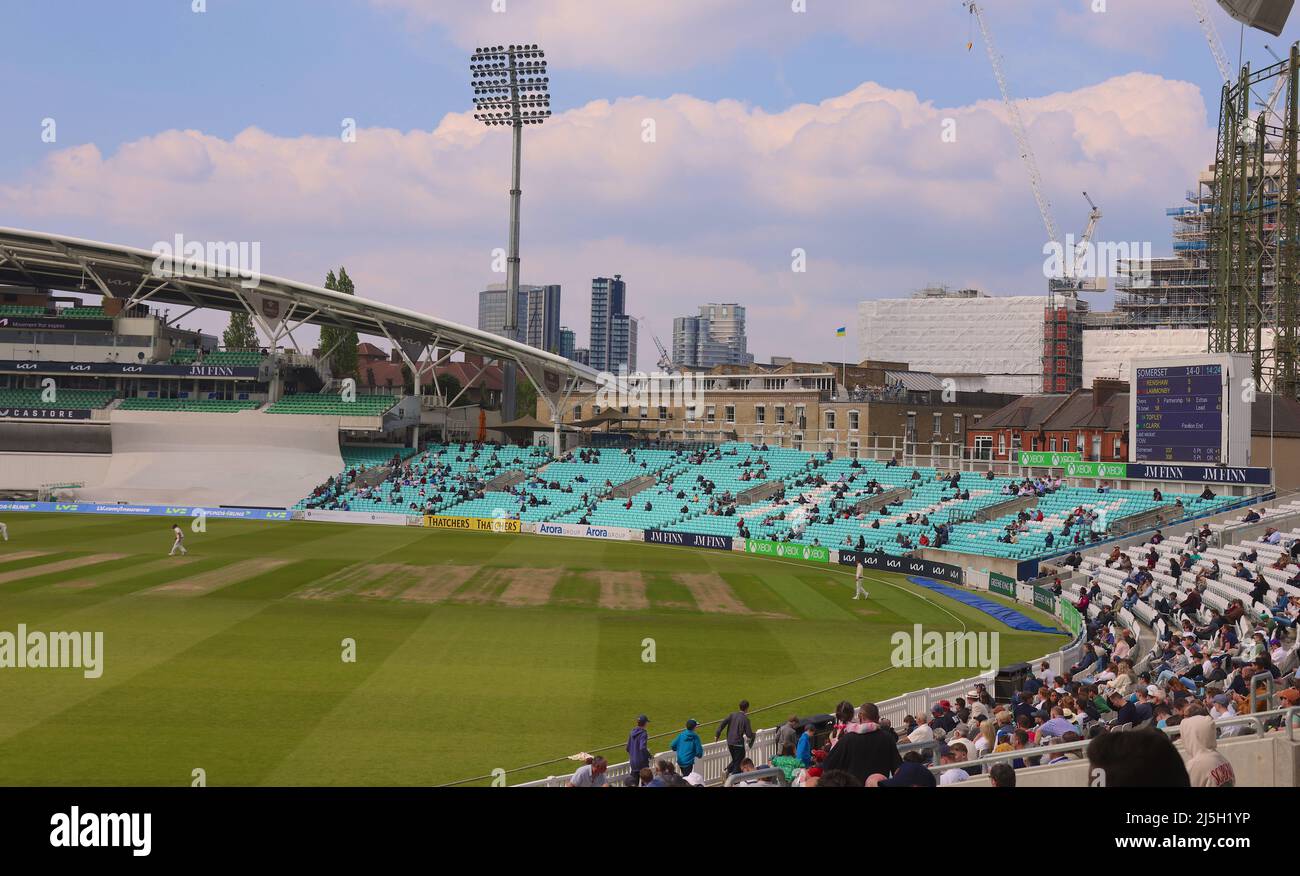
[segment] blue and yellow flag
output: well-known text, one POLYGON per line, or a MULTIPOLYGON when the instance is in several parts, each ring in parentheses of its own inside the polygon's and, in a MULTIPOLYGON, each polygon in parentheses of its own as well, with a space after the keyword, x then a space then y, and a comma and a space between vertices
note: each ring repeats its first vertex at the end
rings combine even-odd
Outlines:
POLYGON ((846 337, 846 327, 840 327, 836 329, 836 337, 846 337))

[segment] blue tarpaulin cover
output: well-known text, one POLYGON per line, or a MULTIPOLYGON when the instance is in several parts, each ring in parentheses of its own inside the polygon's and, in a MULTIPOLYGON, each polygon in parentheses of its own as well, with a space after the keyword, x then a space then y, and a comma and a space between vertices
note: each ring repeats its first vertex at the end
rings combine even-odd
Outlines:
POLYGON ((957 588, 926 578, 909 576, 908 580, 915 584, 937 592, 950 598, 979 610, 997 619, 1013 629, 1032 632, 1061 633, 1059 629, 1041 623, 1010 607, 968 591, 957 588))

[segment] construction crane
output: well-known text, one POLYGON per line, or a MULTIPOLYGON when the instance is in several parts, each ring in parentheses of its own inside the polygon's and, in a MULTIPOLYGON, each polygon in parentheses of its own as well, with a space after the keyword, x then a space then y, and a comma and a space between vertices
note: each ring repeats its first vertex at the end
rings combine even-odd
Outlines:
POLYGON ((1041 174, 1017 105, 1011 96, 1001 58, 980 7, 974 0, 965 0, 963 4, 977 23, 1024 163, 1030 179, 1031 186, 1050 244, 1056 246, 1062 261, 1062 277, 1049 278, 1043 333, 1043 388, 1045 392, 1070 392, 1081 383, 1081 365, 1082 331, 1074 306, 1057 309, 1057 292, 1061 293, 1070 302, 1076 301, 1079 291, 1096 289, 1100 282, 1080 278, 1078 271, 1102 213, 1086 194, 1091 210, 1084 238, 1068 253, 1044 191, 1041 174))
POLYGON ((1076 244, 1070 273, 1067 278, 1071 291, 1105 291, 1105 282, 1101 276, 1086 278, 1081 276, 1089 247, 1099 221, 1103 214, 1085 190, 1082 194, 1090 206, 1086 228, 1076 244))
MULTIPOLYGON (((1192 7, 1202 30, 1222 80, 1229 84, 1235 82, 1236 76, 1223 48, 1219 36, 1210 16, 1205 0, 1191 0, 1192 7)), ((1273 90, 1267 100, 1262 100, 1258 94, 1254 94, 1257 105, 1275 118, 1278 124, 1284 124, 1275 107, 1286 81, 1286 77, 1277 77, 1273 90)), ((1242 130, 1242 139, 1248 142, 1253 141, 1254 129, 1248 127, 1242 130)), ((1264 46, 1278 63, 1285 63, 1268 45, 1264 46)))
POLYGON ((1232 82, 1235 78, 1206 6, 1204 0, 1191 0, 1195 14, 1204 34, 1221 76, 1224 82, 1232 82))
POLYGON ((1001 57, 997 50, 980 8, 973 0, 966 0, 963 4, 974 17, 979 27, 996 80, 1001 93, 1020 152, 1030 178, 1031 185, 1049 240, 1061 245, 1061 237, 1051 211, 1051 206, 1043 190, 1042 179, 1018 108, 1011 96, 1003 69, 1001 57))
POLYGON ((1084 196, 1090 208, 1086 230, 1076 245, 1073 253, 1066 253, 1064 243, 1052 213, 1051 206, 1043 190, 1042 178, 1017 105, 1011 96, 1003 68, 1001 55, 997 50, 981 9, 973 0, 967 0, 963 4, 977 22, 986 47, 987 53, 1024 162, 1028 172, 1034 196, 1050 241, 1061 247, 1062 257, 1072 259, 1066 267, 1066 278, 1049 282, 1049 307, 1053 304, 1055 290, 1070 293, 1096 287, 1096 281, 1079 281, 1077 270, 1081 265, 1102 213, 1085 191, 1084 196))
MULTIPOLYGON (((679 373, 681 369, 673 360, 670 353, 657 335, 651 333, 651 337, 658 350, 659 356, 657 367, 660 372, 670 374, 679 373)), ((638 328, 645 323, 646 318, 642 316, 632 318, 638 324, 638 328)))
POLYGON ((676 373, 680 370, 672 359, 671 355, 657 335, 651 334, 652 338, 660 354, 657 366, 660 371, 666 373, 676 373))
MULTIPOLYGON (((1273 89, 1267 101, 1260 104, 1267 112, 1275 117, 1280 124, 1283 121, 1275 110, 1276 103, 1287 82, 1287 77, 1283 76, 1278 76, 1273 89)), ((1266 43, 1265 48, 1278 64, 1287 63, 1266 43)))

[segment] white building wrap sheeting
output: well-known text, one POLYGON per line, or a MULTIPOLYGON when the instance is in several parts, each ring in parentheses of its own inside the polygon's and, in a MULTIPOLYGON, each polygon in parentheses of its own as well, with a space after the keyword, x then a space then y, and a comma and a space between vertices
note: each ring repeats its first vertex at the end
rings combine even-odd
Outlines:
MULTIPOLYGON (((109 465, 110 455, 106 453, 44 453, 34 451, 29 453, 23 452, 0 452, 0 488, 20 490, 36 490, 46 484, 65 483, 97 483, 103 480, 109 465)), ((61 494, 73 492, 65 489, 61 494)))
POLYGON ((959 392, 979 392, 1004 393, 1018 395, 1034 394, 1042 392, 1042 377, 1038 373, 1027 375, 939 375, 952 381, 952 388, 959 392))
MULTIPOLYGON (((1207 350, 1208 335, 1206 329, 1094 329, 1083 332, 1083 385, 1090 388, 1096 378, 1113 378, 1128 381, 1131 375, 1131 362, 1134 357, 1162 357, 1203 353, 1207 350)), ((1266 332, 1266 344, 1271 344, 1271 332, 1266 332)))
POLYGON ((344 467, 339 450, 339 417, 304 415, 272 415, 249 411, 237 413, 186 413, 113 410, 111 420, 113 452, 102 482, 86 484, 79 497, 86 501, 164 504, 261 506, 289 507, 344 467))
POLYGON ((1044 295, 974 298, 921 298, 868 300, 859 303, 859 359, 908 363, 911 369, 947 375, 980 374, 1041 375, 1043 322, 1046 299, 1044 295))

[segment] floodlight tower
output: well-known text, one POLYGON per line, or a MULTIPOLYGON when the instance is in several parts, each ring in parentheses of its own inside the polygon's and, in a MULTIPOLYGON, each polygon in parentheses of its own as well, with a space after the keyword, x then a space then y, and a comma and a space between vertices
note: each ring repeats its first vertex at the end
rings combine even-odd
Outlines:
MULTIPOLYGON (((472 56, 470 66, 475 107, 474 118, 489 126, 510 125, 513 133, 512 182, 510 193, 510 224, 507 269, 506 309, 503 332, 512 339, 517 329, 517 314, 520 274, 519 238, 520 224, 522 131, 525 125, 538 125, 551 115, 549 81, 544 52, 535 44, 520 45, 479 47, 472 56)), ((503 373, 503 409, 509 418, 514 416, 514 367, 508 362, 503 373)))

